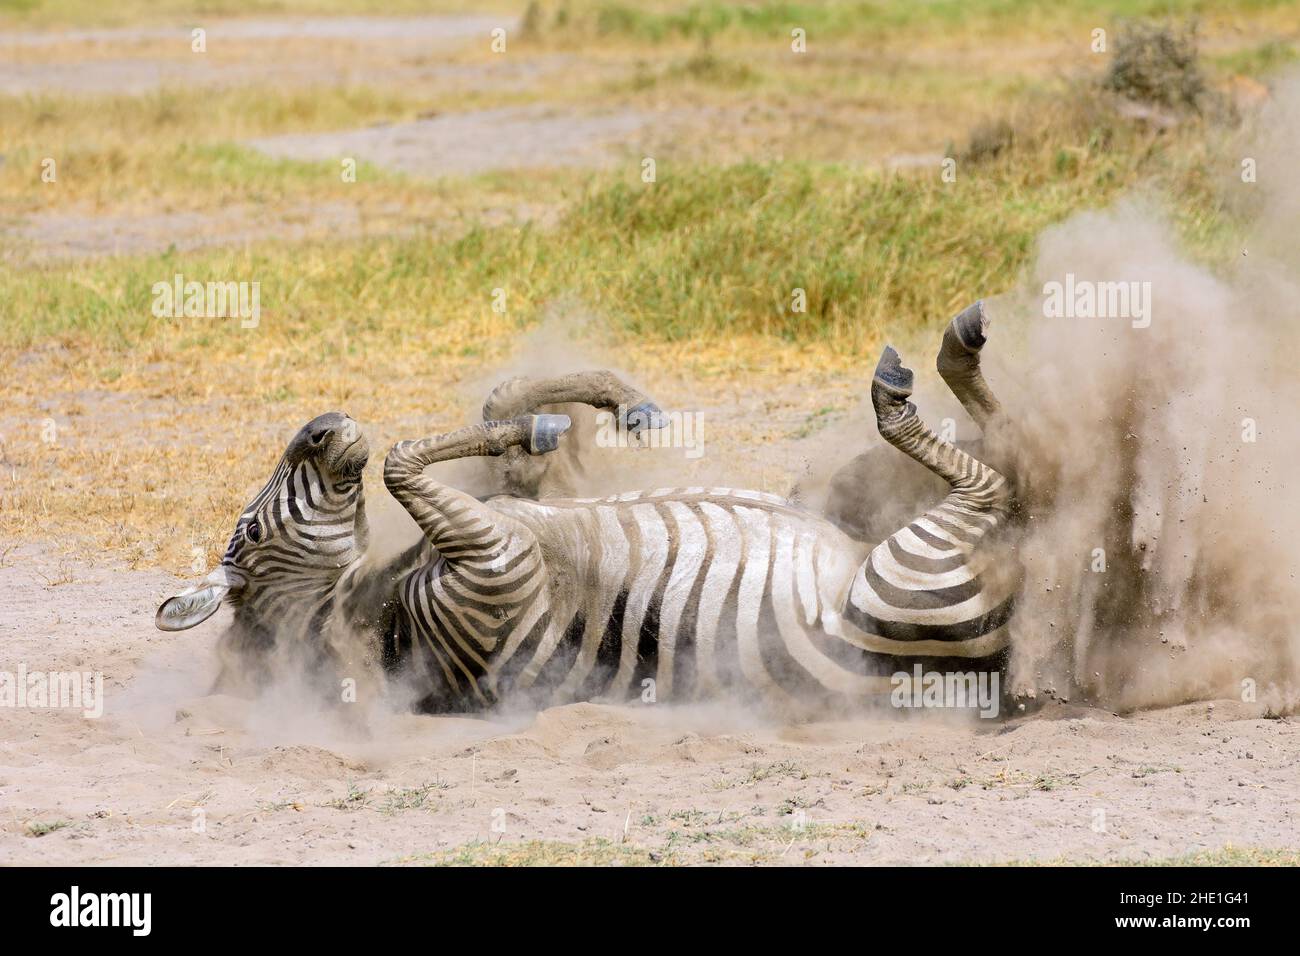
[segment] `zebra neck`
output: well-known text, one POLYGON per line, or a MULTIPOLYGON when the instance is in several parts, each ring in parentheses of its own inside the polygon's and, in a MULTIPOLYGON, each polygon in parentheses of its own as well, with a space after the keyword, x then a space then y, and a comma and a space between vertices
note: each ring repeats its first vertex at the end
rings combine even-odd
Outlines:
POLYGON ((348 569, 344 568, 331 573, 296 577, 291 587, 273 590, 258 596, 257 600, 243 603, 236 612, 236 623, 263 632, 274 644, 292 640, 310 640, 320 636, 335 615, 340 582, 348 569))
POLYGON ((426 541, 422 540, 414 545, 386 559, 378 559, 368 555, 355 560, 346 570, 336 586, 334 597, 336 611, 339 619, 356 629, 381 627, 388 612, 396 606, 399 584, 408 574, 431 561, 435 552, 426 541))

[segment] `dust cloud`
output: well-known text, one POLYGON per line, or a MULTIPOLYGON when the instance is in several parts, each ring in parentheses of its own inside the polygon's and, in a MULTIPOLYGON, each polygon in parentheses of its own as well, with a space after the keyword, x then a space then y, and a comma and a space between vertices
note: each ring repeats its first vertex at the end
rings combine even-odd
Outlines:
POLYGON ((1234 167, 1224 175, 1225 200, 1246 219, 1245 246, 1231 267, 1210 271, 1180 253, 1170 225, 1153 202, 1133 198, 1110 210, 1080 214, 1042 234, 1035 264, 1020 289, 990 304, 995 330, 989 379, 1015 421, 1007 449, 1024 508, 1019 552, 1026 576, 1014 623, 1009 673, 1013 690, 1024 695, 1082 696, 1123 710, 1220 697, 1262 701, 1279 713, 1294 710, 1300 674, 1300 581, 1300 520, 1289 485, 1300 460, 1295 414, 1300 396, 1300 326, 1296 323, 1300 289, 1293 216, 1300 192, 1290 161, 1300 150, 1300 81, 1297 77, 1282 86, 1241 153, 1257 162, 1258 181, 1242 182, 1234 167), (1044 286, 1069 274, 1081 281, 1150 283, 1150 318, 1045 318, 1044 286))

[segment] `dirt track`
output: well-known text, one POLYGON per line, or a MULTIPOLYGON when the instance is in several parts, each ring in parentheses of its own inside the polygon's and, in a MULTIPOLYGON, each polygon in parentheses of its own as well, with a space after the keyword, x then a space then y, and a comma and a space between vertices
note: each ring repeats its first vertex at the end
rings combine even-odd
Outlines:
POLYGON ((224 616, 188 633, 167 635, 153 629, 153 609, 178 583, 166 574, 86 567, 37 552, 11 552, 0 570, 2 668, 102 670, 107 689, 104 717, 85 720, 78 711, 0 709, 0 863, 383 863, 458 860, 678 862, 885 863, 1164 859, 1227 846, 1293 848, 1298 820, 1289 794, 1300 760, 1294 721, 1260 718, 1255 707, 1232 702, 1192 705, 1125 718, 1100 711, 1058 707, 1020 720, 952 723, 927 714, 778 726, 738 712, 699 707, 574 705, 497 721, 409 716, 360 705, 343 719, 325 717, 287 689, 258 702, 206 694, 213 671, 212 650, 224 616))

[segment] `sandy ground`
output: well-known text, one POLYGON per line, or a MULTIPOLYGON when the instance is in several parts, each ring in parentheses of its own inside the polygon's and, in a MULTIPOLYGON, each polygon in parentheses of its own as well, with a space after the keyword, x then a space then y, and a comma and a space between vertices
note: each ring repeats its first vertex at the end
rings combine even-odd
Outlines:
MULTIPOLYGON (((201 212, 185 210, 111 213, 89 209, 54 211, 0 222, 0 261, 25 262, 63 261, 102 256, 190 250, 216 246, 240 246, 254 242, 320 240, 341 235, 351 238, 436 233, 465 228, 457 216, 432 202, 427 210, 415 210, 397 203, 353 203, 315 201, 267 208, 241 203, 201 212)), ((527 222, 548 226, 558 214, 555 207, 544 202, 480 205, 473 221, 490 226, 527 222)))
POLYGON ((153 608, 180 583, 167 574, 85 565, 26 548, 8 552, 0 571, 0 669, 100 671, 106 688, 103 718, 85 718, 79 710, 0 708, 0 862, 48 864, 273 864, 592 861, 638 863, 903 863, 1162 859, 1227 846, 1294 848, 1299 819, 1291 796, 1300 765, 1295 721, 1262 718, 1256 708, 1232 702, 1204 703, 1126 717, 1060 706, 1013 720, 971 721, 888 714, 790 725, 723 707, 577 705, 489 720, 413 716, 359 702, 341 714, 324 714, 287 688, 256 701, 209 695, 214 643, 225 615, 189 633, 169 635, 153 629, 153 608))
MULTIPOLYGON (((49 212, 19 220, 8 231, 15 244, 5 251, 10 258, 64 259, 98 255, 115 255, 168 249, 189 250, 213 244, 234 245, 271 238, 291 241, 319 238, 341 230, 350 235, 366 235, 368 223, 358 207, 341 203, 318 202, 280 210, 269 220, 256 205, 233 205, 210 211, 174 211, 151 214, 115 214, 99 212, 49 212)), ((383 224, 383 211, 372 211, 371 220, 383 224)))

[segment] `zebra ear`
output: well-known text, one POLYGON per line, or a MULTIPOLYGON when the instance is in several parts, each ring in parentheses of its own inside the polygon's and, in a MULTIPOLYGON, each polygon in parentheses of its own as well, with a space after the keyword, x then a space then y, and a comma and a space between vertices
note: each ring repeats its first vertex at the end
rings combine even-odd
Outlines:
POLYGON ((204 621, 217 611, 226 595, 241 583, 222 568, 217 568, 197 587, 189 589, 167 599, 158 609, 155 619, 156 628, 165 631, 176 631, 188 629, 204 621))

